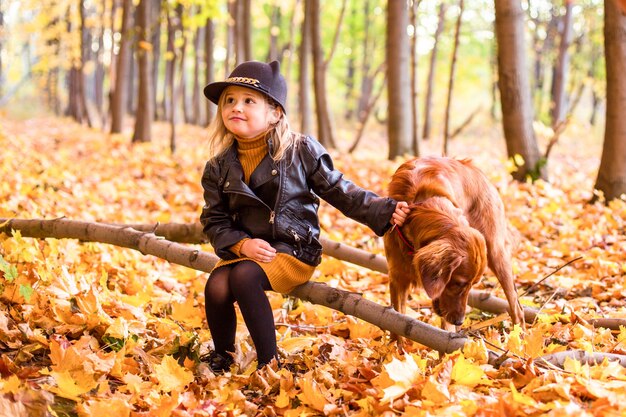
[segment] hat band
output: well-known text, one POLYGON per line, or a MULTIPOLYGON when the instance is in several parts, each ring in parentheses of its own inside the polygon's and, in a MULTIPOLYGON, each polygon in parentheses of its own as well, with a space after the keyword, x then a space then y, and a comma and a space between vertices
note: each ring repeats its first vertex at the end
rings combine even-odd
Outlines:
POLYGON ((268 91, 268 89, 262 85, 260 81, 257 79, 245 77, 240 77, 236 76, 238 77, 230 77, 225 80, 225 82, 229 82, 243 84, 248 84, 261 89, 264 91, 268 91))

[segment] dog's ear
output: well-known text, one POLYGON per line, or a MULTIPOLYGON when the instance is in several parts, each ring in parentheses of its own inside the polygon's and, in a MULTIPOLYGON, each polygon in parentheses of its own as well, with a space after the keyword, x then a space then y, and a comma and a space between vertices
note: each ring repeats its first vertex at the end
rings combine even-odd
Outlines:
POLYGON ((419 274, 422 285, 428 296, 432 299, 439 297, 450 280, 454 271, 459 267, 463 260, 463 255, 448 242, 444 240, 437 240, 422 248, 418 251, 413 260, 414 265, 419 274))

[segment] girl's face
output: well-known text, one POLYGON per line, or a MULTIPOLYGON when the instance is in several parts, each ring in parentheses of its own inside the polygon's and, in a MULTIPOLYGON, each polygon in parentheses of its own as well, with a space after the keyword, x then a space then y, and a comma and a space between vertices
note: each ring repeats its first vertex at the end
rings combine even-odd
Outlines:
POLYGON ((221 115, 226 128, 237 137, 246 138, 253 138, 267 131, 271 125, 277 122, 280 117, 280 109, 271 107, 264 95, 256 91, 249 88, 238 86, 229 86, 223 92, 221 115))

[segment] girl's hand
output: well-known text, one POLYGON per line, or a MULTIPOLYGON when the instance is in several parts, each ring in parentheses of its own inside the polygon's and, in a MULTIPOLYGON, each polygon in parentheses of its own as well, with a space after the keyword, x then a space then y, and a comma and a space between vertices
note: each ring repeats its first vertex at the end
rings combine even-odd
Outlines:
POLYGON ((270 262, 274 259, 276 255, 276 251, 269 243, 262 239, 255 239, 247 239, 242 245, 240 249, 240 253, 245 256, 260 262, 270 262))
POLYGON ((395 226, 402 226, 406 220, 407 216, 410 211, 408 203, 404 201, 397 202, 397 204, 394 212, 392 216, 392 224, 395 226))

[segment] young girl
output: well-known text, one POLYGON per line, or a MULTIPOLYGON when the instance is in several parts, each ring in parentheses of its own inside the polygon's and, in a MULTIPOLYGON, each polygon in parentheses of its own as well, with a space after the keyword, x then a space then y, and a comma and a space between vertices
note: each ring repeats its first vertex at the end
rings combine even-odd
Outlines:
POLYGON ((217 114, 209 127, 210 157, 202 176, 205 204, 200 218, 203 228, 220 260, 211 273, 205 287, 205 306, 207 321, 215 346, 207 361, 213 372, 220 373, 230 370, 235 350, 236 316, 234 303, 237 302, 256 349, 259 368, 278 358, 273 313, 265 291, 289 292, 296 286, 308 281, 321 260, 320 227, 317 213, 321 197, 346 215, 368 226, 380 236, 393 224, 402 225, 408 212, 408 203, 380 197, 348 181, 334 167, 330 156, 315 139, 290 131, 285 111, 287 87, 277 61, 266 63, 251 61, 238 65, 225 81, 211 83, 204 88, 205 97, 218 105, 217 114))

